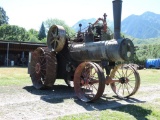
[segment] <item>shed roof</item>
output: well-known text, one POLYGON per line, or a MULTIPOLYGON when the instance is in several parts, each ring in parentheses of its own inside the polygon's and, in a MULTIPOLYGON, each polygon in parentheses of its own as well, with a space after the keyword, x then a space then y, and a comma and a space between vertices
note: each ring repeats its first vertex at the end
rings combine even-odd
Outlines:
POLYGON ((29 42, 13 41, 0 40, 0 50, 7 50, 8 44, 9 46, 9 50, 20 51, 30 51, 34 50, 38 47, 47 47, 47 45, 43 43, 39 43, 29 42))

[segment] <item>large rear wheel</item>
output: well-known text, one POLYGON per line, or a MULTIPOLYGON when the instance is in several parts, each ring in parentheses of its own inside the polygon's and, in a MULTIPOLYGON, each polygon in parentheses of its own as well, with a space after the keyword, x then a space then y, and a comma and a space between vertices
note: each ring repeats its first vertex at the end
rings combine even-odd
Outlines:
POLYGON ((52 88, 53 85, 55 81, 56 77, 57 63, 56 54, 55 52, 51 52, 47 49, 49 48, 42 48, 41 47, 37 48, 32 54, 31 61, 30 65, 31 64, 30 70, 31 70, 30 76, 34 87, 37 89, 41 89, 52 88))
POLYGON ((91 102, 96 100, 101 97, 104 91, 105 87, 105 79, 103 71, 99 65, 97 64, 95 64, 91 62, 84 62, 80 64, 76 69, 74 76, 74 88, 75 92, 79 99, 85 102, 91 102))

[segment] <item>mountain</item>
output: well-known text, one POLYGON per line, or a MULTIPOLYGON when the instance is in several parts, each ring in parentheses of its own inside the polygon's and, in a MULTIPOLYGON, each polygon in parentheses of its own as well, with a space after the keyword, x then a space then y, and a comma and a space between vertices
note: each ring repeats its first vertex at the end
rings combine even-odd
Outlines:
POLYGON ((134 44, 134 45, 138 46, 136 45, 147 45, 160 44, 160 38, 149 38, 145 39, 135 38, 131 36, 124 34, 123 35, 127 38, 128 38, 132 40, 134 44))
POLYGON ((79 24, 82 24, 81 30, 82 28, 82 30, 86 28, 89 24, 89 23, 93 23, 97 20, 94 18, 90 18, 92 19, 83 19, 79 21, 74 25, 72 27, 76 32, 79 31, 80 27, 79 28, 79 24))
MULTIPOLYGON (((81 26, 82 31, 83 31, 87 30, 85 28, 89 26, 89 23, 93 23, 92 24, 98 19, 94 18, 90 18, 92 19, 83 19, 79 21, 71 27, 77 32, 78 30, 79 32, 80 26, 79 28, 79 24, 82 24, 82 28, 81 26)), ((107 24, 112 31, 113 29, 113 22, 111 20, 107 20, 107 24)))
MULTIPOLYGON (((148 11, 149 12, 146 12, 141 15, 131 15, 124 19, 121 23, 121 32, 125 34, 133 37, 134 38, 142 39, 156 38, 160 38, 160 14, 156 14, 148 11)), ((92 18, 90 19, 84 19, 79 21, 72 27, 76 32, 80 29, 79 26, 80 22, 82 25, 82 30, 88 26, 90 22, 91 23, 93 23, 98 19, 92 18)), ((107 24, 112 31, 113 31, 113 21, 109 20, 107 20, 107 24)))
POLYGON ((131 15, 127 17, 127 18, 122 21, 121 30, 124 33, 133 37, 142 39, 155 38, 160 38, 160 14, 156 14, 152 12, 146 12, 141 15, 131 15))

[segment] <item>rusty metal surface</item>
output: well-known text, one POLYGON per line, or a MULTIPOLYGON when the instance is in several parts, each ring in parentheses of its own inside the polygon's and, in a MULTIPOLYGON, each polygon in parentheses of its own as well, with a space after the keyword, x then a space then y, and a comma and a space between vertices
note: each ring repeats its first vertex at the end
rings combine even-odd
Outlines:
POLYGON ((56 77, 57 62, 56 58, 56 54, 53 52, 49 52, 48 48, 40 48, 40 47, 36 49, 32 54, 30 66, 30 75, 33 85, 36 89, 40 89, 51 88, 53 85, 55 81, 56 77))
POLYGON ((75 92, 79 99, 85 102, 91 102, 96 100, 101 97, 104 91, 105 85, 105 80, 104 76, 103 71, 98 65, 91 62, 84 62, 80 64, 77 68, 74 75, 74 88, 75 92), (98 79, 97 77, 98 75, 98 79))
POLYGON ((105 84, 108 85, 116 82, 120 82, 120 80, 118 79, 113 79, 109 76, 106 76, 106 79, 105 84))
POLYGON ((56 25, 52 25, 54 26, 51 26, 48 32, 47 39, 47 44, 50 50, 52 50, 52 49, 56 52, 58 52, 62 50, 65 44, 66 40, 65 35, 66 37, 66 32, 64 28, 62 26, 56 25))
MULTIPOLYGON (((110 40, 105 40, 97 39, 99 40, 95 42, 94 38, 99 36, 94 36, 93 31, 94 27, 93 26, 99 22, 100 20, 103 21, 103 32, 104 31, 108 32, 105 29, 107 28, 106 19, 106 14, 104 14, 104 19, 102 18, 100 18, 92 25, 92 28, 90 24, 88 30, 88 31, 89 32, 85 33, 85 37, 84 41, 88 41, 89 42, 82 43, 78 43, 72 44, 70 48, 70 52, 71 58, 75 60, 76 61, 100 61, 104 60, 114 62, 125 61, 129 61, 133 59, 134 55, 134 47, 133 43, 130 39, 126 38, 122 38, 120 37, 121 21, 121 17, 122 1, 120 0, 114 0, 113 3, 113 7, 114 25, 114 39, 110 40)), ((101 37, 103 36, 101 32, 100 33, 98 32, 101 37)), ((101 31, 102 31, 101 29, 97 29, 101 31)), ((105 33, 106 32, 102 33, 105 34, 105 33)), ((102 26, 98 26, 101 27, 102 27, 102 26)))
POLYGON ((103 23, 103 32, 107 32, 107 25, 106 18, 107 16, 105 12, 103 16, 105 17, 103 18, 98 18, 96 22, 92 24, 94 25, 91 25, 94 26, 97 24, 98 24, 99 21, 102 21, 103 23))
POLYGON ((140 84, 140 77, 138 73, 133 66, 129 65, 126 66, 128 67, 123 67, 123 64, 119 64, 121 65, 115 66, 115 67, 111 72, 110 77, 113 79, 117 79, 120 81, 116 81, 110 84, 113 91, 119 98, 126 98, 131 96, 135 94, 139 88, 140 84))
POLYGON ((118 41, 114 39, 107 41, 92 42, 79 44, 72 44, 72 46, 70 48, 70 54, 73 60, 74 59, 76 61, 99 61, 103 60, 114 61, 124 61, 133 59, 134 53, 134 46, 131 40, 127 39, 119 39, 118 41))
POLYGON ((74 40, 70 40, 70 38, 66 37, 66 31, 62 26, 56 25, 51 26, 48 32, 47 40, 48 50, 40 48, 37 49, 33 52, 31 64, 31 77, 33 84, 37 89, 41 89, 46 87, 52 87, 55 81, 57 74, 57 79, 64 79, 67 85, 70 86, 70 81, 74 80, 74 88, 75 92, 79 99, 85 102, 91 102, 96 100, 101 97, 104 91, 105 84, 110 84, 112 89, 119 97, 123 98, 128 97, 136 93, 139 87, 140 83, 140 78, 138 73, 132 66, 128 66, 128 69, 123 69, 119 66, 114 68, 109 77, 110 70, 114 67, 116 62, 120 62, 129 61, 133 59, 134 55, 134 47, 133 42, 129 39, 120 37, 121 18, 122 0, 113 0, 113 5, 114 27, 114 40, 107 27, 106 19, 107 15, 104 13, 104 18, 100 18, 93 24, 89 24, 88 29, 84 32, 81 31, 81 26, 77 36, 74 40), (106 64, 105 68, 109 67, 108 69, 106 81, 104 75, 102 68, 97 64, 103 61, 106 63, 112 63, 110 64, 106 64), (129 77, 132 76, 134 79, 134 83, 135 84, 131 85, 132 78, 129 77), (97 24, 100 20, 104 24, 97 24), (58 62, 58 69, 57 66, 57 60, 58 62), (93 63, 93 61, 96 62, 98 63, 93 63))

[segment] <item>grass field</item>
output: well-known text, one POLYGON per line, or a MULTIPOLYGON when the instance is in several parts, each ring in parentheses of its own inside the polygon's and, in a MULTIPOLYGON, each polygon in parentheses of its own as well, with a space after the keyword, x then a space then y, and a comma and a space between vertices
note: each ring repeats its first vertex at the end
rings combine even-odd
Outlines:
MULTIPOLYGON (((0 86, 13 85, 22 85, 31 84, 31 82, 29 74, 26 73, 28 73, 27 68, 22 68, 12 67, 6 68, 8 67, 0 67, 0 86)), ((152 69, 147 69, 143 70, 140 70, 138 71, 140 75, 141 81, 141 86, 147 85, 151 85, 158 84, 160 83, 160 70, 152 69)), ((59 82, 63 82, 61 81, 60 81, 59 82)), ((57 82, 59 81, 55 81, 57 82)))
POLYGON ((31 84, 31 80, 30 79, 29 74, 27 74, 27 68, 22 68, 12 67, 6 68, 8 67, 1 67, 0 70, 0 86, 4 86, 17 85, 24 85, 31 84))
POLYGON ((144 70, 140 70, 138 71, 141 78, 141 84, 142 86, 147 85, 149 85, 160 84, 160 70, 158 69, 146 69, 144 70))
MULTIPOLYGON (((69 120, 67 119, 76 120, 93 120, 91 119, 100 120, 108 120, 106 119, 113 120, 127 120, 125 119, 134 120, 160 120, 160 99, 153 100, 155 101, 144 103, 139 103, 132 105, 127 105, 113 109, 109 109, 101 111, 94 111, 86 113, 82 113, 74 115, 67 116, 56 118, 59 120, 69 120)), ((23 86, 30 85, 32 84, 29 76, 27 73, 27 68, 22 68, 10 67, 12 68, 1 67, 0 70, 0 86, 23 86)), ((160 70, 147 69, 145 70, 140 70, 138 71, 140 75, 141 79, 141 86, 157 85, 160 84, 160 70)))

